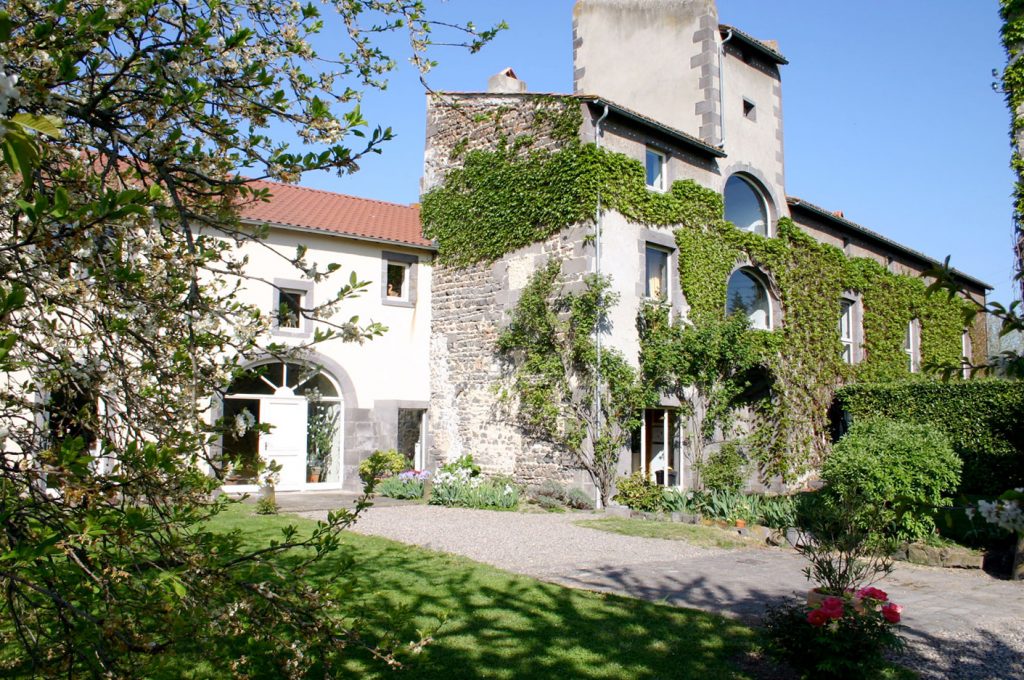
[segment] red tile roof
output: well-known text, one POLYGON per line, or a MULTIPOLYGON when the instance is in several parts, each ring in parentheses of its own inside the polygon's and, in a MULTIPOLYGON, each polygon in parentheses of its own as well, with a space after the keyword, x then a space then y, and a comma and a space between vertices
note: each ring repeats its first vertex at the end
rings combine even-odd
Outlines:
POLYGON ((433 249, 433 244, 422 236, 418 206, 401 205, 298 186, 260 180, 249 183, 253 188, 268 189, 272 197, 269 201, 250 200, 241 207, 241 219, 317 230, 373 240, 400 243, 418 247, 433 249))

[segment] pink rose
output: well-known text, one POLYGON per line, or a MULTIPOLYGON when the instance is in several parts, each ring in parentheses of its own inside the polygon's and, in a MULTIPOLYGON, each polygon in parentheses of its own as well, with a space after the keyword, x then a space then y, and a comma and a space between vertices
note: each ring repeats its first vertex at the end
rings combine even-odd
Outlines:
POLYGON ((899 623, 901 619, 901 613, 903 608, 899 605, 892 603, 890 603, 883 606, 881 610, 883 615, 887 622, 894 624, 899 623))
POLYGON ((842 617, 844 609, 844 603, 843 599, 834 596, 825 598, 822 603, 820 609, 828 618, 834 619, 838 619, 842 617))
POLYGON ((810 624, 817 627, 823 626, 830 618, 821 608, 810 610, 807 616, 807 619, 810 624))
POLYGON ((866 587, 856 592, 856 598, 861 600, 866 599, 870 599, 884 602, 888 600, 888 594, 881 590, 873 587, 866 587))

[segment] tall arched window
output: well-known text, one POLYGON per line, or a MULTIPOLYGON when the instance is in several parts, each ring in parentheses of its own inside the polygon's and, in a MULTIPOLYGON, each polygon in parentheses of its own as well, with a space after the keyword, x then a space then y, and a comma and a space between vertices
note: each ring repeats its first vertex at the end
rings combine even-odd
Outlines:
POLYGON ((766 236, 768 235, 769 214, 768 203, 761 189, 755 184, 753 180, 739 174, 734 174, 727 180, 724 191, 725 219, 743 230, 750 231, 766 236))
POLYGON ((751 328, 765 330, 770 330, 772 326, 771 311, 771 304, 767 289, 764 285, 753 273, 742 269, 734 272, 729 279, 727 289, 726 312, 727 316, 734 314, 743 314, 748 318, 751 328))

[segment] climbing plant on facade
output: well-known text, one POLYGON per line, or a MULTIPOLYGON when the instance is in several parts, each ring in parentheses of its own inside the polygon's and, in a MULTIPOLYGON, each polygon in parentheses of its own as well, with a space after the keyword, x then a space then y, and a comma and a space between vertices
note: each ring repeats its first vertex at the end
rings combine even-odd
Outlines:
POLYGON ((606 324, 606 312, 617 303, 617 296, 609 291, 609 280, 595 275, 585 277, 581 292, 568 292, 562 287, 561 262, 552 259, 533 275, 514 310, 511 322, 498 339, 497 348, 509 364, 510 398, 516 402, 519 422, 535 438, 553 443, 569 453, 575 463, 590 475, 605 505, 611 496, 620 451, 629 442, 630 434, 640 424, 640 414, 651 395, 621 352, 606 348, 599 353, 592 330, 606 324))
MULTIPOLYGON (((692 181, 676 181, 665 193, 647 189, 643 164, 631 157, 580 141, 566 121, 579 120, 580 100, 539 98, 536 107, 545 112, 535 134, 511 140, 499 135, 499 145, 465 153, 462 166, 450 170, 443 184, 424 195, 422 216, 426 233, 437 241, 442 267, 493 261, 572 226, 589 223, 599 208, 617 212, 632 222, 673 229, 678 248, 679 282, 689 310, 686 320, 670 318, 666 309, 639 309, 640 366, 645 383, 653 390, 644 403, 657 405, 659 393, 677 393, 698 422, 691 423, 703 438, 730 422, 730 411, 751 401, 736 397, 748 394, 754 368, 762 380, 771 378, 754 405, 760 423, 749 440, 765 473, 790 476, 820 461, 829 449, 827 414, 837 387, 852 380, 890 380, 910 377, 904 340, 910 320, 917 319, 921 330, 920 352, 923 363, 959 364, 965 303, 958 297, 927 296, 923 280, 897 274, 869 258, 848 258, 837 248, 817 242, 788 219, 779 219, 777 233, 772 238, 741 230, 724 220, 722 196, 692 181), (726 318, 726 293, 730 274, 742 265, 760 271, 774 295, 781 320, 770 332, 737 327, 726 318), (863 361, 854 367, 844 363, 837 330, 842 299, 848 294, 860 299, 863 310, 863 361), (558 119, 561 133, 554 145, 549 121, 558 119), (708 340, 715 356, 706 356, 708 340)), ((521 397, 532 388, 533 383, 519 383, 521 397)))

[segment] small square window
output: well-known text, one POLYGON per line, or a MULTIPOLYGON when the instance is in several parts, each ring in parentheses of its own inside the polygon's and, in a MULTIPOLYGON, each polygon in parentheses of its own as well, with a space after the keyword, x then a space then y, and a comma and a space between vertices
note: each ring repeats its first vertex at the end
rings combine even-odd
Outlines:
POLYGON ((662 249, 647 245, 646 254, 645 296, 649 299, 660 301, 669 301, 669 286, 668 271, 669 253, 662 249))
POLYGON ((279 290, 278 300, 277 321, 278 328, 287 329, 297 329, 301 327, 301 320, 303 317, 303 300, 305 291, 283 288, 279 290))
POLYGON ((745 98, 743 100, 743 113, 744 117, 750 120, 756 120, 756 105, 751 101, 745 98))
POLYGON ((388 299, 398 301, 404 301, 408 300, 408 277, 409 263, 389 262, 387 264, 386 289, 385 294, 388 299))
POLYGON ((665 190, 665 167, 666 159, 665 155, 648 147, 646 151, 646 183, 649 188, 661 191, 665 190))

